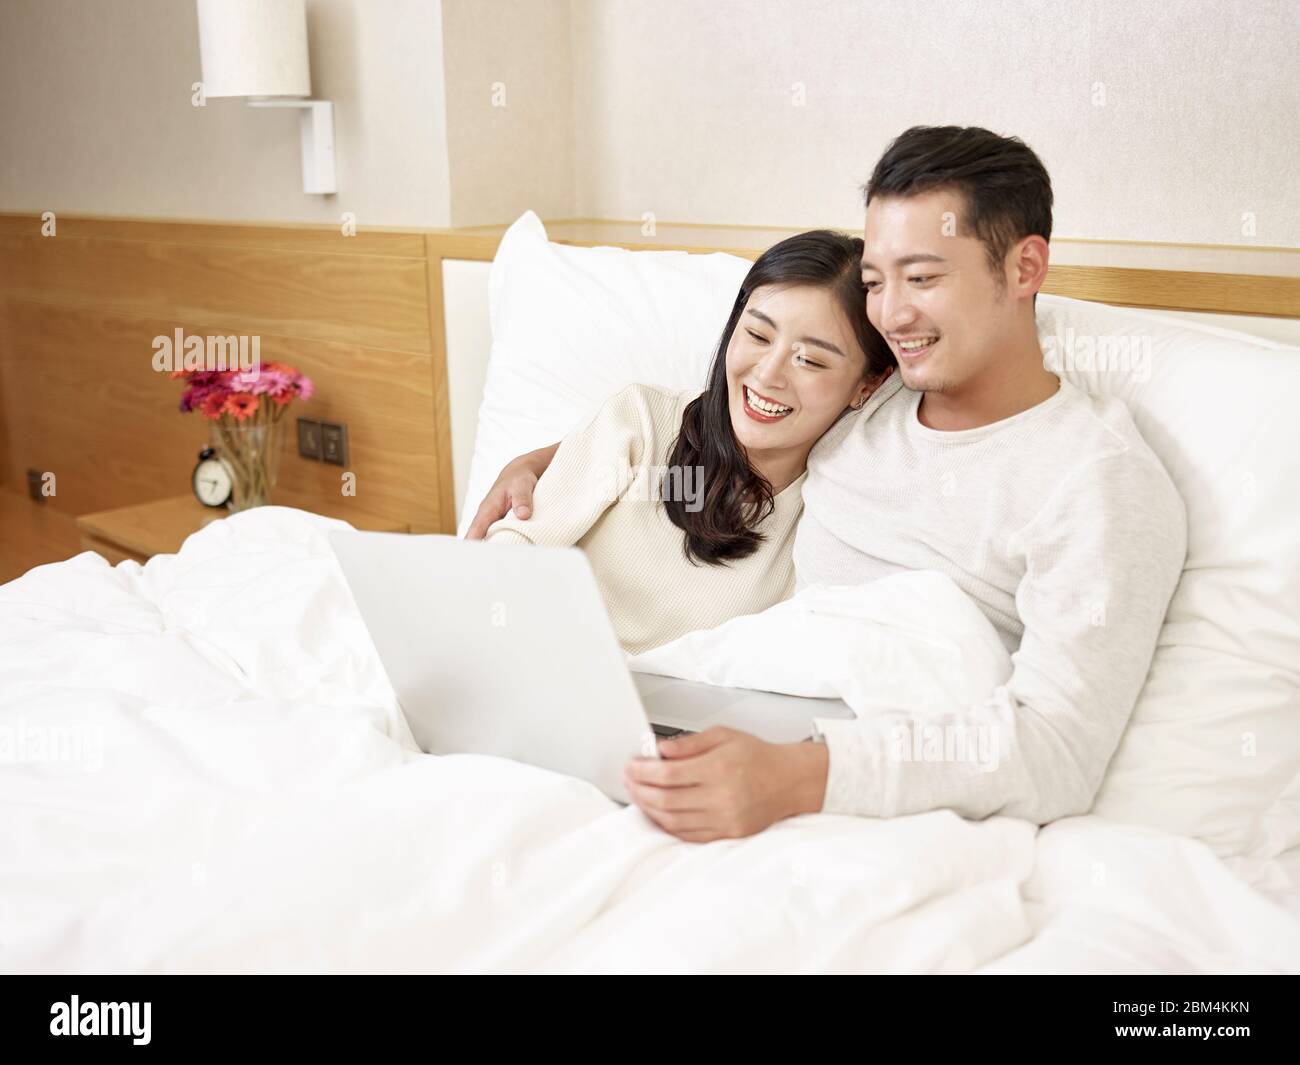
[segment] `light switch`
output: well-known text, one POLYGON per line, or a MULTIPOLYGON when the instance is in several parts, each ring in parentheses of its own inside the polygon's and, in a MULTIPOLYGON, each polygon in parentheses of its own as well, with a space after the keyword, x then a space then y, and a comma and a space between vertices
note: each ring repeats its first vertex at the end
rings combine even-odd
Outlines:
POLYGON ((345 424, 321 422, 321 458, 326 462, 344 467, 347 463, 347 433, 345 424))
POLYGON ((321 425, 316 419, 297 418, 298 452, 302 457, 316 460, 320 460, 322 456, 321 425))

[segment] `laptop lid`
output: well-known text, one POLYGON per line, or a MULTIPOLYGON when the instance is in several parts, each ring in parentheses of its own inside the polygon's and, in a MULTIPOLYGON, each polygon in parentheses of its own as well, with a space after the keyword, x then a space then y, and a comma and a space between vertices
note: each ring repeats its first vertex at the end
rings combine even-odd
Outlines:
POLYGON ((474 753, 509 758, 585 779, 621 803, 629 800, 621 781, 625 761, 636 756, 657 757, 657 748, 587 559, 579 549, 467 541, 450 536, 338 531, 327 535, 416 741, 429 753, 474 753))

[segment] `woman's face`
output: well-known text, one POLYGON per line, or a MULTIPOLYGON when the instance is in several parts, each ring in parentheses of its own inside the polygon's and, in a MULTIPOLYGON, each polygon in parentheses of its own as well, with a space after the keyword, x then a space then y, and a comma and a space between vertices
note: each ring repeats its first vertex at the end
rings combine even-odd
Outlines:
POLYGON ((731 421, 736 437, 753 460, 763 452, 803 452, 803 456, 849 406, 859 404, 878 382, 864 380, 865 359, 852 328, 832 294, 825 288, 802 285, 767 285, 753 291, 738 321, 725 354, 731 421))

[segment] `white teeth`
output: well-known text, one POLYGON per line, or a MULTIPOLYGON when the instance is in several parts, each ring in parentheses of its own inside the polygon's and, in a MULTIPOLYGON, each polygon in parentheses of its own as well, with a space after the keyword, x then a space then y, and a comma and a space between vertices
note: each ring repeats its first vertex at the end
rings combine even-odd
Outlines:
POLYGON ((775 405, 758 397, 748 386, 744 386, 744 393, 745 399, 749 406, 761 413, 773 416, 787 414, 791 412, 794 408, 775 405))
POLYGON ((900 349, 907 351, 912 351, 919 350, 928 346, 937 341, 937 337, 929 337, 920 339, 903 341, 898 341, 900 349))

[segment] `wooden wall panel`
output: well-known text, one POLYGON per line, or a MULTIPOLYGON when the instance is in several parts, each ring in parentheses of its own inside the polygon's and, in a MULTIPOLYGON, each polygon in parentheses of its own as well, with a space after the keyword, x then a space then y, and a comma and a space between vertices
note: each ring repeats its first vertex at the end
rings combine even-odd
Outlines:
MULTIPOLYGON (((226 223, 174 220, 130 219, 107 217, 58 215, 55 237, 96 238, 117 241, 129 241, 272 250, 303 251, 318 254, 339 254, 420 258, 424 249, 424 234, 420 231, 366 227, 347 237, 337 228, 308 223, 226 223)), ((41 236, 43 222, 37 215, 0 213, 0 236, 41 236)))
POLYGON ((424 258, 402 258, 61 236, 49 238, 0 235, 0 291, 10 296, 147 317, 238 324, 241 331, 337 340, 364 346, 426 352, 430 350, 424 258))
MULTIPOLYGON (((2 304, 10 341, 0 352, 0 370, 10 397, 28 397, 28 403, 10 403, 8 417, 17 446, 11 468, 15 476, 28 467, 57 473, 58 505, 74 515, 186 492, 197 451, 207 440, 209 423, 198 413, 179 414, 180 382, 152 369, 152 338, 171 327, 170 322, 8 298, 2 304)), ((281 482, 311 494, 339 496, 343 467, 298 458, 293 418, 299 415, 347 423, 351 459, 346 469, 356 474, 357 504, 362 509, 426 527, 439 526, 436 444, 429 355, 360 348, 263 334, 262 359, 291 363, 314 380, 318 392, 308 403, 294 403, 282 424, 281 482)), ((184 331, 201 335, 216 331, 202 323, 184 322, 184 331)))
POLYGON ((180 383, 152 369, 153 338, 182 329, 186 335, 258 335, 262 360, 289 362, 314 379, 317 393, 308 403, 295 403, 283 423, 280 482, 301 492, 339 499, 344 470, 356 474, 357 508, 408 524, 416 531, 451 531, 455 519, 440 482, 442 441, 450 436, 437 422, 429 279, 423 233, 370 231, 346 238, 328 227, 230 225, 60 217, 56 237, 41 237, 35 216, 0 215, 0 458, 6 490, 24 489, 28 467, 55 472, 59 488, 52 505, 73 515, 184 493, 197 451, 208 438, 208 423, 199 414, 179 414, 180 383), (296 415, 347 423, 350 462, 343 468, 296 456, 296 415))
POLYGON ((11 469, 11 453, 9 443, 9 419, 6 412, 5 392, 4 353, 8 349, 7 335, 7 316, 0 304, 0 494, 16 490, 11 469))
POLYGON ((1051 264, 1042 292, 1068 296, 1073 298, 1142 308, 1285 317, 1300 316, 1300 277, 1243 275, 1239 274, 1051 264))

